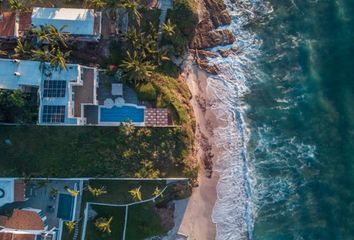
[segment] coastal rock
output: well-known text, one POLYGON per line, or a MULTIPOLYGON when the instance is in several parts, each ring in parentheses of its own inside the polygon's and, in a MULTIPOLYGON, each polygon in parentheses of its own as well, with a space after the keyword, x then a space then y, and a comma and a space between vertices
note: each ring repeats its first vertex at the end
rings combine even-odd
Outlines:
POLYGON ((217 28, 220 26, 227 25, 231 23, 231 18, 228 12, 227 12, 225 3, 223 1, 209 0, 204 0, 204 2, 205 6, 208 11, 210 16, 210 20, 211 20, 215 28, 217 28))
POLYGON ((204 60, 208 58, 214 58, 220 56, 217 53, 205 50, 197 50, 191 49, 190 52, 191 53, 193 54, 198 58, 202 60, 204 60))
POLYGON ((219 73, 219 69, 217 65, 215 64, 211 64, 206 61, 197 61, 198 66, 202 69, 208 73, 216 75, 219 73))
POLYGON ((238 49, 233 47, 234 48, 232 48, 225 50, 219 49, 218 52, 221 56, 225 58, 229 56, 230 54, 237 53, 238 51, 238 49))
POLYGON ((222 45, 227 45, 232 44, 235 40, 235 38, 231 31, 227 29, 223 30, 213 31, 209 32, 197 33, 194 38, 190 45, 190 48, 195 49, 201 49, 210 48, 222 45))

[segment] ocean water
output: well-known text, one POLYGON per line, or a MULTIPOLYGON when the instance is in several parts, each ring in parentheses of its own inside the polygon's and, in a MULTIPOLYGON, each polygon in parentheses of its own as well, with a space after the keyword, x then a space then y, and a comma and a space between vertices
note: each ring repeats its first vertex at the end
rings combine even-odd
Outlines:
POLYGON ((220 139, 219 144, 224 150, 217 160, 216 169, 221 175, 218 187, 218 199, 214 209, 212 218, 217 225, 217 239, 223 240, 244 239, 275 240, 300 239, 354 239, 354 0, 231 0, 226 3, 234 22, 227 28, 233 31, 237 39, 233 46, 238 49, 237 54, 224 58, 210 59, 220 66, 222 73, 208 79, 210 91, 214 93, 215 99, 212 106, 219 117, 227 121, 227 126, 216 130, 215 134, 220 139))

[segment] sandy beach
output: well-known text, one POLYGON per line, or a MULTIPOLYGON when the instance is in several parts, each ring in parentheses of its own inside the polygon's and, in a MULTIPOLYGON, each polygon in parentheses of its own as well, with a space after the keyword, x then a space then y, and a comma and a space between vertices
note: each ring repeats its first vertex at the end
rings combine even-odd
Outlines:
POLYGON ((196 154, 200 162, 200 170, 198 179, 199 183, 199 186, 193 189, 193 194, 188 200, 182 201, 177 203, 176 209, 179 209, 178 204, 184 205, 183 210, 184 210, 180 226, 178 230, 179 234, 186 236, 191 240, 210 240, 215 239, 216 229, 215 225, 212 221, 211 217, 214 205, 217 197, 216 188, 218 180, 217 174, 211 171, 214 152, 213 145, 213 131, 219 124, 213 113, 209 109, 209 104, 207 82, 208 75, 196 66, 193 66, 185 72, 185 76, 192 95, 191 103, 193 107, 197 123, 196 140, 196 154))

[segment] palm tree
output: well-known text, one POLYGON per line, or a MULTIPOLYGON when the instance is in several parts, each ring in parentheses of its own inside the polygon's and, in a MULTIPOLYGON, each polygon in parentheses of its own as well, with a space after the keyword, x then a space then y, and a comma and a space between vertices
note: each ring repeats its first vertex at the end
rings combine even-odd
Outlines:
POLYGON ((50 39, 51 44, 58 45, 58 43, 61 43, 64 47, 68 47, 67 46, 66 42, 69 36, 69 34, 64 32, 65 28, 68 26, 66 25, 63 26, 59 29, 52 25, 48 25, 48 31, 50 39))
POLYGON ((162 49, 158 50, 154 55, 153 58, 154 60, 159 66, 163 64, 162 63, 170 60, 169 55, 168 57, 168 53, 166 49, 162 49))
POLYGON ((66 60, 70 55, 71 51, 68 51, 64 53, 59 50, 59 49, 54 48, 51 52, 50 61, 50 65, 56 69, 63 69, 67 70, 66 61, 66 60))
POLYGON ((129 28, 125 34, 123 36, 123 41, 124 41, 131 45, 133 49, 138 49, 141 41, 141 38, 137 32, 135 28, 129 28))
POLYGON ((24 11, 26 9, 23 3, 19 0, 9 0, 8 4, 9 4, 11 10, 14 11, 24 11))
POLYGON ((161 190, 160 191, 159 187, 156 187, 152 195, 157 198, 159 196, 163 197, 161 190))
POLYGON ((76 197, 79 193, 79 191, 71 189, 72 188, 66 187, 65 189, 72 197, 76 197))
POLYGON ((85 6, 86 8, 101 9, 105 8, 107 4, 107 2, 103 0, 85 0, 85 6))
POLYGON ((141 188, 141 186, 137 188, 134 188, 131 190, 129 192, 134 200, 137 201, 142 201, 142 194, 140 190, 141 188))
POLYGON ((50 39, 46 26, 41 25, 39 28, 34 28, 32 31, 35 36, 36 36, 38 41, 43 42, 49 42, 50 40, 50 39))
POLYGON ((71 233, 72 233, 75 228, 76 224, 76 222, 72 221, 67 221, 66 220, 65 225, 67 228, 70 234, 71 233))
POLYGON ((132 56, 128 51, 127 54, 127 59, 123 60, 121 65, 120 65, 125 73, 125 76, 129 82, 133 83, 136 85, 139 83, 146 81, 151 77, 156 66, 152 64, 148 61, 143 60, 137 53, 135 50, 132 56))
POLYGON ((23 44, 21 39, 18 39, 17 41, 17 45, 14 50, 15 52, 12 57, 17 58, 29 57, 30 56, 32 47, 30 43, 26 41, 23 44))
POLYGON ((111 233, 111 229, 110 226, 113 219, 113 217, 110 217, 109 219, 101 217, 102 218, 98 218, 95 222, 95 225, 100 231, 105 232, 111 233))
POLYGON ((175 33, 175 31, 176 25, 171 23, 170 18, 169 20, 168 18, 167 23, 163 23, 162 30, 170 37, 174 35, 175 33))
POLYGON ((107 193, 106 189, 105 191, 103 186, 99 188, 95 188, 90 186, 91 185, 88 185, 88 189, 91 194, 96 197, 100 196, 101 195, 105 194, 107 193))
POLYGON ((121 6, 129 11, 132 16, 136 21, 139 26, 140 26, 142 16, 141 15, 139 11, 139 3, 134 0, 125 0, 121 6))
POLYGON ((46 26, 41 26, 38 28, 33 29, 32 31, 37 38, 40 42, 41 43, 48 43, 53 46, 59 46, 60 44, 65 47, 67 47, 66 40, 68 39, 69 35, 70 34, 64 33, 64 29, 68 26, 64 25, 59 29, 52 25, 44 25, 46 26))
POLYGON ((32 59, 35 60, 42 61, 40 62, 45 62, 50 61, 51 54, 48 49, 48 47, 44 47, 42 51, 42 49, 39 49, 31 50, 32 55, 32 59))
POLYGON ((8 52, 4 50, 0 50, 0 56, 7 56, 8 54, 8 52))

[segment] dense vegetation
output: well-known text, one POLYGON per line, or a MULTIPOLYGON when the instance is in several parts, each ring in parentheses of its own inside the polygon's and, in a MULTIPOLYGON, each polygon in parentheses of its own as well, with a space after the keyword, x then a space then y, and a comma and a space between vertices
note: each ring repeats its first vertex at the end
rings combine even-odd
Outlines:
POLYGON ((0 90, 0 123, 17 123, 24 124, 28 123, 32 124, 36 122, 38 118, 37 95, 36 93, 25 93, 20 90, 12 91, 0 90))
MULTIPOLYGON (((124 8, 128 11, 129 23, 128 31, 122 34, 118 41, 113 42, 111 46, 111 56, 100 64, 104 67, 111 66, 109 73, 113 75, 118 68, 122 69, 124 82, 136 90, 140 99, 153 107, 168 108, 171 112, 173 123, 179 126, 173 129, 155 129, 124 127, 115 128, 59 127, 19 127, 13 128, 1 127, 0 138, 0 147, 4 154, 0 158, 10 160, 0 166, 0 173, 7 175, 62 176, 127 176, 131 177, 184 176, 196 178, 197 168, 192 155, 195 123, 192 109, 189 102, 191 96, 185 81, 179 77, 179 70, 170 57, 183 57, 187 49, 188 43, 193 36, 197 18, 192 0, 174 0, 174 8, 169 11, 166 22, 161 25, 162 32, 158 32, 160 9, 148 9, 134 0, 122 0, 118 1, 104 0, 85 1, 77 0, 66 0, 66 6, 80 4, 90 8, 112 10, 119 8, 124 8)), ((44 62, 49 61, 53 67, 65 68, 65 64, 70 58, 70 44, 67 44, 68 35, 62 34, 52 26, 45 26, 35 30, 31 34, 32 41, 23 39, 19 40, 12 56, 17 58, 34 59, 44 62)), ((27 2, 22 0, 15 0, 10 4, 14 10, 25 10, 27 2)), ((53 1, 54 5, 62 7, 62 2, 53 1)))
POLYGON ((54 127, 32 126, 0 126, 0 176, 32 176, 55 177, 85 177, 89 176, 106 177, 172 177, 188 175, 187 163, 186 159, 191 142, 186 141, 185 131, 181 128, 136 128, 128 125, 120 127, 54 127))

